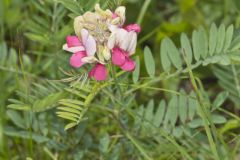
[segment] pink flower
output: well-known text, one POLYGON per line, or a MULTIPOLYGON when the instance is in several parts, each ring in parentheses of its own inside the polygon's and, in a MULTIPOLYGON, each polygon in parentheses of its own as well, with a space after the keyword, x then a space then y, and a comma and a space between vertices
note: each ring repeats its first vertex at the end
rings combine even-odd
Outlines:
POLYGON ((70 59, 70 63, 74 68, 78 68, 82 66, 83 64, 88 63, 92 63, 96 61, 97 61, 95 57, 94 56, 96 52, 96 42, 86 29, 82 29, 81 32, 81 40, 76 36, 67 36, 66 39, 67 42, 63 47, 64 50, 74 53, 71 57, 70 59))
POLYGON ((135 62, 129 58, 129 56, 127 52, 125 51, 124 51, 118 47, 116 47, 112 49, 112 63, 118 66, 123 70, 128 71, 133 71, 135 68, 135 62))
POLYGON ((63 49, 70 52, 75 53, 81 51, 85 51, 85 49, 83 45, 80 41, 77 36, 67 36, 66 39, 67 43, 63 45, 63 49))
POLYGON ((71 66, 75 67, 73 68, 78 68, 82 66, 84 64, 86 64, 82 61, 82 57, 83 58, 87 56, 85 51, 80 51, 76 53, 75 53, 71 56, 70 61, 71 66))
POLYGON ((91 68, 93 69, 89 72, 89 76, 90 78, 92 77, 98 81, 102 81, 106 79, 107 77, 107 70, 105 66, 103 64, 97 63, 94 68, 91 68))
POLYGON ((136 47, 137 43, 137 33, 133 31, 131 31, 129 32, 122 28, 116 28, 115 25, 112 29, 112 33, 110 37, 109 36, 108 44, 108 48, 111 49, 112 49, 117 46, 118 47, 125 51, 130 55, 134 54, 135 52, 136 47))
POLYGON ((125 27, 123 28, 128 31, 128 32, 133 31, 137 33, 140 33, 141 31, 141 27, 137 24, 131 24, 125 27))
POLYGON ((139 33, 141 29, 139 25, 135 24, 133 24, 125 27, 125 29, 121 28, 119 28, 116 26, 110 26, 110 31, 111 29, 112 33, 109 39, 108 44, 109 49, 113 50, 112 51, 112 63, 118 66, 122 69, 126 71, 133 71, 135 68, 135 62, 129 58, 129 57, 135 53, 135 51, 137 43, 137 33, 139 33))

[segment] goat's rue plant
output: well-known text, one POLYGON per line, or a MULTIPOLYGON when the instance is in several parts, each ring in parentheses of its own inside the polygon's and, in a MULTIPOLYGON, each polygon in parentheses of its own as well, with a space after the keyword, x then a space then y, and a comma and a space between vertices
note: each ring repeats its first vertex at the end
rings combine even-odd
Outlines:
MULTIPOLYGON (((124 71, 131 72, 135 70, 136 63, 130 57, 136 52, 137 40, 137 35, 142 30, 138 24, 133 24, 125 25, 125 12, 126 8, 122 6, 117 7, 115 11, 101 9, 99 4, 95 4, 95 12, 88 11, 82 15, 78 16, 74 19, 74 25, 75 35, 70 35, 66 37, 66 44, 63 45, 63 50, 67 51, 72 53, 70 60, 70 65, 74 68, 78 69, 81 71, 84 66, 87 66, 87 70, 88 74, 85 74, 85 81, 92 81, 87 79, 93 78, 95 81, 95 87, 92 87, 93 83, 87 85, 87 83, 82 83, 80 88, 84 88, 88 92, 92 92, 90 95, 81 97, 84 99, 83 105, 84 109, 66 105, 69 108, 63 107, 57 107, 60 111, 56 113, 61 117, 75 122, 73 122, 68 124, 64 129, 68 129, 76 125, 81 122, 84 115, 88 109, 88 106, 91 102, 98 91, 112 83, 117 85, 123 99, 122 90, 119 83, 117 74, 115 70, 119 68, 124 71), (113 80, 108 77, 110 71, 113 80), (104 81, 104 83, 100 83, 100 81, 104 81)), ((62 100, 59 104, 66 104, 62 100)), ((74 83, 73 87, 78 85, 78 83, 74 83)), ((74 104, 78 104, 76 99, 74 104)))
MULTIPOLYGON (((73 11, 75 17, 72 27, 75 33, 66 37, 66 44, 62 45, 63 50, 71 53, 68 60, 71 67, 68 72, 62 65, 60 70, 68 77, 59 81, 47 81, 42 84, 35 84, 28 93, 17 92, 22 101, 14 99, 8 100, 12 103, 7 108, 28 111, 32 114, 42 112, 57 107, 56 115, 68 121, 65 127, 61 125, 54 127, 72 131, 63 133, 71 134, 73 130, 75 135, 86 138, 87 143, 99 141, 98 132, 94 134, 93 139, 89 138, 92 133, 97 131, 107 133, 100 141, 99 147, 104 159, 113 159, 112 154, 119 153, 114 159, 166 159, 170 157, 174 159, 185 159, 189 160, 196 159, 234 159, 234 154, 230 153, 231 147, 224 136, 233 126, 227 123, 227 118, 232 118, 233 122, 239 122, 239 118, 221 107, 227 99, 231 101, 236 105, 240 102, 239 71, 238 65, 240 61, 240 34, 234 31, 233 25, 226 27, 223 23, 218 27, 213 23, 209 29, 201 27, 193 32, 191 38, 183 32, 179 38, 180 42, 178 48, 168 36, 161 41, 159 56, 152 54, 151 47, 146 46, 143 50, 137 44, 138 35, 141 31, 141 27, 137 24, 126 24, 125 7, 119 5, 113 9, 103 9, 97 3, 93 10, 84 12, 73 4, 78 4, 75 0, 69 6, 69 1, 59 0, 65 7, 73 11), (193 70, 201 67, 207 67, 219 80, 219 89, 224 90, 216 95, 210 95, 200 78, 196 76, 193 70), (171 83, 172 90, 164 86, 167 82, 172 82, 173 78, 178 82, 171 83), (160 57, 161 66, 157 69, 158 62, 154 57, 160 57), (142 70, 143 66, 141 62, 145 63, 146 73, 142 70), (88 131, 87 125, 95 126, 88 131), (101 130, 101 125, 110 125, 101 130), (133 76, 133 83, 128 77, 133 76), (143 78, 139 75, 149 74, 143 78), (147 101, 147 105, 140 104, 147 101), (166 146, 166 150, 160 147, 166 146), (159 100, 156 106, 156 99, 159 100), (185 87, 182 83, 187 83, 185 87)), ((40 137, 33 134, 33 140, 37 143, 45 143, 49 145, 50 133, 43 132, 49 137, 40 137)), ((82 147, 85 153, 84 157, 99 157, 91 154, 87 155, 87 150, 93 150, 94 154, 97 147, 91 147, 87 145, 82 147)), ((28 131, 21 122, 15 119, 14 124, 25 130, 21 133, 20 137, 28 131)), ((151 1, 145 1, 139 20, 140 22, 147 7, 151 1)), ((16 111, 7 112, 10 118, 18 117, 16 111)), ((11 130, 5 133, 10 136, 16 136, 11 130)), ((55 122, 62 123, 60 118, 55 122)), ((80 139, 73 137, 74 142, 80 139)), ((0 48, 7 48, 3 44, 0 48)), ((234 148, 238 148, 239 141, 234 148)))

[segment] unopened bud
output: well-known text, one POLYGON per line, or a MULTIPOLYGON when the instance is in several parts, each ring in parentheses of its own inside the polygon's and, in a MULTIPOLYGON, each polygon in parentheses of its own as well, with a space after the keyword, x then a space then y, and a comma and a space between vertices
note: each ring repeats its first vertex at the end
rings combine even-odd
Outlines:
POLYGON ((104 59, 108 61, 111 57, 111 54, 109 49, 105 46, 102 53, 103 53, 103 55, 104 59))
POLYGON ((118 7, 115 11, 115 15, 116 14, 120 17, 122 25, 125 21, 125 10, 127 9, 123 6, 118 7))

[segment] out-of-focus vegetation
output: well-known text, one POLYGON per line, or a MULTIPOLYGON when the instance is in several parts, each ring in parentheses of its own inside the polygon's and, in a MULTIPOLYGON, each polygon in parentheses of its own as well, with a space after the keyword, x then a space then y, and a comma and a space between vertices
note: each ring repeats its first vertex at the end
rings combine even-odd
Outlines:
MULTIPOLYGON (((68 99, 78 99, 82 96, 86 99, 96 86, 105 84, 92 82, 85 88, 79 87, 82 71, 72 69, 69 65, 69 59, 70 55, 62 50, 66 35, 73 34, 73 18, 88 10, 92 10, 97 2, 104 8, 115 8, 118 1, 90 0, 0 0, 0 159, 13 160, 31 159, 58 160, 91 160, 95 159, 120 160, 151 159, 155 160, 180 159, 209 160, 213 159, 236 160, 240 159, 240 141, 239 136, 240 121, 239 114, 240 104, 239 59, 238 55, 218 57, 212 58, 214 54, 209 57, 201 55, 203 51, 197 47, 199 43, 205 43, 209 37, 215 37, 216 49, 220 54, 229 51, 223 47, 229 37, 235 41, 229 40, 230 51, 239 54, 240 0, 125 0, 121 3, 127 7, 127 21, 131 23, 136 22, 140 24, 142 28, 135 58, 140 65, 133 75, 120 73, 119 86, 109 86, 105 88, 97 95, 89 106, 88 117, 72 129, 65 131, 66 121, 57 117, 55 113, 59 105, 69 105, 68 99), (194 54, 191 59, 190 65, 177 59, 177 54, 165 60, 163 53, 167 52, 176 53, 186 46, 188 39, 194 43, 192 47, 194 54), (193 37, 194 33, 201 37, 201 34, 206 34, 202 41, 193 37), (194 55, 200 50, 199 59, 194 55), (231 35, 231 23, 235 27, 231 35), (217 27, 214 35, 214 27, 213 22, 217 27), (153 54, 154 60, 147 56, 153 54)), ((212 45, 207 43, 203 48, 210 49, 212 45)), ((189 55, 184 58, 188 59, 189 55)))

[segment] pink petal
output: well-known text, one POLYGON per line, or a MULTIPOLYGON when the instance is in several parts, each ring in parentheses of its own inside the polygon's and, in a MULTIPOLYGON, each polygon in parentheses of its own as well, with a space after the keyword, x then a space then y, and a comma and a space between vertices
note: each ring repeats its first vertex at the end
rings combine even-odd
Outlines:
POLYGON ((112 49, 112 63, 118 66, 120 66, 124 64, 126 60, 127 53, 126 53, 121 49, 117 47, 116 47, 112 49))
POLYGON ((128 32, 133 31, 137 33, 140 33, 141 31, 141 27, 137 24, 131 24, 125 27, 125 28, 128 32))
POLYGON ((91 69, 88 75, 89 75, 89 79, 90 78, 94 77, 94 72, 95 74, 96 67, 95 67, 91 69))
POLYGON ((90 78, 93 77, 98 81, 101 81, 106 80, 107 76, 107 71, 105 66, 99 63, 97 64, 96 65, 89 73, 89 76, 90 78))
POLYGON ((135 62, 129 58, 127 57, 126 61, 121 67, 122 70, 129 71, 134 71, 135 69, 135 62))
POLYGON ((78 38, 77 36, 67 36, 66 39, 68 48, 69 47, 83 46, 82 45, 82 44, 78 38))
POLYGON ((82 63, 82 58, 85 57, 86 57, 86 52, 78 52, 76 53, 75 53, 71 56, 70 61, 71 66, 75 68, 77 68, 81 67, 84 63, 83 61, 82 63))
POLYGON ((112 19, 114 19, 118 17, 119 16, 115 13, 112 14, 112 19))

